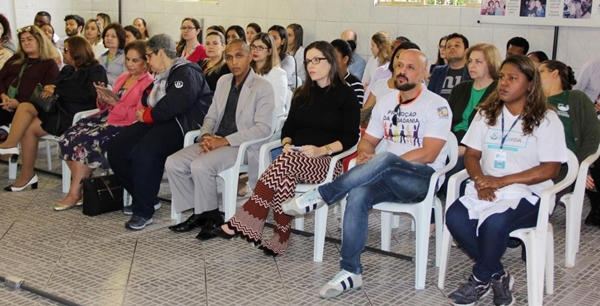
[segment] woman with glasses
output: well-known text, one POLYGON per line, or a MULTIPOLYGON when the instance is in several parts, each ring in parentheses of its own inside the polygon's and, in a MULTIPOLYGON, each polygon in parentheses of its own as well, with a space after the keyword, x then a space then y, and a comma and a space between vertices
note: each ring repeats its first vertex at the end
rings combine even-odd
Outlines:
POLYGON ((106 69, 108 81, 108 85, 114 86, 116 80, 126 70, 125 65, 125 55, 123 49, 125 46, 125 32, 122 26, 117 23, 111 23, 103 30, 103 40, 104 46, 109 50, 102 54, 98 60, 101 65, 106 69))
MULTIPOLYGON (((555 60, 546 60, 539 67, 542 86, 549 103, 556 108, 558 116, 563 124, 567 147, 575 154, 580 162, 597 151, 600 141, 600 124, 597 118, 593 103, 586 94, 578 90, 572 90, 573 85, 577 83, 572 68, 563 63, 555 60)), ((600 162, 596 161, 589 171, 586 187, 586 193, 590 201, 591 210, 585 221, 586 225, 600 226, 600 196, 596 190, 600 184, 600 162)), ((556 178, 560 180, 565 176, 567 168, 561 167, 561 174, 556 178)), ((572 191, 567 189, 564 193, 572 191)))
MULTIPOLYGON (((329 166, 331 156, 349 149, 357 143, 359 135, 359 105, 354 91, 347 85, 341 77, 335 49, 326 41, 316 41, 306 47, 305 66, 307 81, 295 92, 287 119, 282 130, 281 141, 283 148, 283 153, 277 157, 260 177, 252 196, 236 213, 233 217, 222 226, 213 230, 213 234, 228 239, 238 235, 260 247, 267 255, 276 256, 284 253, 289 245, 292 217, 282 212, 281 203, 295 195, 295 188, 298 183, 320 183, 325 179, 329 166), (273 209, 275 225, 273 235, 267 240, 262 239, 264 224, 270 209, 273 209)), ((336 166, 335 177, 342 172, 342 163, 336 166)))
MULTIPOLYGON (((74 115, 78 112, 89 110, 96 107, 96 92, 94 84, 107 82, 106 72, 96 59, 89 43, 82 36, 73 36, 66 39, 64 45, 64 57, 66 65, 52 84, 44 85, 42 97, 47 98, 57 94, 56 111, 46 112, 30 102, 21 102, 16 109, 8 137, 4 143, 0 145, 0 155, 9 154, 19 154, 18 144, 21 143, 22 166, 20 174, 11 186, 6 187, 5 191, 21 191, 31 185, 34 190, 37 186, 38 179, 34 172, 34 166, 37 153, 39 137, 49 135, 60 136, 71 126, 74 115)), ((32 31, 37 32, 36 36, 43 37, 46 47, 54 51, 47 38, 40 33, 36 26, 21 33, 32 31)), ((26 51, 30 46, 21 38, 21 43, 26 51)), ((55 62, 52 69, 57 69, 55 62)), ((34 45, 38 43, 31 41, 34 45)))
POLYGON ((205 43, 208 58, 198 62, 206 77, 209 86, 212 92, 214 92, 219 78, 224 75, 230 73, 230 71, 227 65, 224 57, 225 43, 225 37, 221 32, 213 31, 206 35, 205 43))
POLYGON ((202 31, 199 21, 193 18, 188 17, 183 19, 180 29, 181 33, 180 39, 176 47, 178 57, 194 62, 197 62, 208 58, 205 48, 201 43, 202 37, 202 31))
POLYGON ((288 45, 287 33, 285 28, 279 25, 274 25, 268 29, 268 33, 273 37, 275 46, 276 53, 279 57, 280 62, 280 66, 285 72, 286 70, 288 88, 292 89, 295 88, 296 80, 296 69, 301 69, 296 67, 296 62, 293 56, 287 53, 288 45))
POLYGON ((269 81, 273 88, 275 96, 275 103, 274 112, 278 114, 285 114, 285 100, 287 93, 287 81, 286 72, 279 67, 279 58, 274 49, 273 48, 274 42, 273 37, 266 33, 259 33, 255 35, 253 40, 250 45, 252 60, 250 65, 256 74, 260 75, 264 78, 269 81))
POLYGON ((152 89, 148 88, 143 95, 141 108, 136 111, 136 123, 122 129, 116 137, 112 139, 108 145, 108 154, 109 164, 123 186, 132 197, 132 204, 124 213, 133 215, 125 225, 126 229, 141 230, 152 222, 166 158, 183 147, 184 135, 188 132, 199 128, 203 123, 212 99, 212 93, 199 66, 177 56, 174 42, 171 37, 165 34, 152 36, 146 43, 146 56, 150 69, 156 74, 152 89))
MULTIPOLYGON (((20 103, 29 100, 37 84, 47 85, 53 83, 59 73, 59 69, 55 60, 58 56, 57 50, 49 39, 42 33, 40 29, 34 26, 28 26, 17 30, 17 37, 19 41, 17 53, 10 58, 0 71, 0 125, 9 125, 12 120, 16 110, 20 103)), ((6 140, 7 133, 0 134, 0 141, 6 140)))
POLYGON ((96 59, 100 58, 103 53, 107 50, 103 43, 102 35, 103 31, 103 28, 99 20, 95 19, 90 19, 85 23, 84 33, 85 37, 91 45, 94 52, 96 59))
POLYGON ((541 193, 553 184, 552 179, 559 174, 560 165, 568 160, 568 152, 562 125, 556 112, 550 108, 542 87, 539 73, 531 59, 521 55, 515 55, 506 59, 500 66, 497 89, 479 106, 478 111, 462 141, 467 146, 464 156, 464 163, 471 180, 466 187, 465 194, 448 207, 445 220, 448 229, 458 244, 474 261, 469 278, 447 297, 455 305, 472 305, 492 290, 494 305, 512 305, 514 301, 511 291, 515 279, 500 262, 508 244, 511 232, 517 229, 534 227, 537 223, 541 193))
POLYGON ((72 174, 72 178, 69 191, 64 199, 54 205, 54 211, 60 211, 70 209, 82 203, 82 189, 81 180, 90 176, 93 170, 106 163, 105 155, 109 141, 115 137, 125 126, 129 126, 136 121, 136 111, 142 107, 141 100, 146 88, 152 83, 153 77, 147 72, 146 49, 145 41, 137 40, 125 47, 124 51, 125 63, 127 70, 116 79, 112 90, 118 99, 97 90, 96 106, 100 109, 99 113, 80 120, 61 135, 59 142, 61 152, 60 157, 65 160, 72 174))
POLYGON ((447 61, 445 57, 445 50, 447 38, 447 36, 444 36, 440 38, 437 49, 437 59, 435 63, 430 66, 429 74, 431 74, 436 66, 446 65, 447 61))

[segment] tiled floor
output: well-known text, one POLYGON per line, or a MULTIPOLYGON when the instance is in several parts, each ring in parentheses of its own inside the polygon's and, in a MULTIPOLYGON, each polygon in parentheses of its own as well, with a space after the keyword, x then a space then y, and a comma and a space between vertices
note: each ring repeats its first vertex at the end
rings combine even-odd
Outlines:
MULTIPOLYGON (((83 215, 79 209, 57 213, 51 210, 53 203, 61 199, 60 179, 56 176, 40 174, 40 189, 14 193, 2 192, 0 204, 0 276, 17 276, 25 279, 26 283, 82 305, 358 305, 447 305, 445 296, 468 277, 472 262, 456 248, 452 249, 446 289, 442 291, 437 288, 437 267, 428 268, 426 290, 414 290, 414 267, 412 262, 371 252, 363 252, 364 288, 330 300, 319 299, 317 290, 338 271, 339 245, 327 241, 323 263, 312 262, 312 238, 294 235, 288 253, 273 260, 242 240, 226 241, 219 239, 203 242, 194 239, 196 233, 174 234, 165 227, 174 223, 169 218, 169 206, 164 204, 155 216, 155 223, 140 232, 127 231, 122 224, 129 218, 117 212, 91 218, 83 215)), ((555 229, 555 294, 544 298, 545 305, 600 305, 600 292, 596 288, 600 280, 600 229, 582 226, 582 243, 575 268, 564 269, 564 208, 558 208, 551 220, 555 229)), ((503 262, 516 278, 514 293, 517 305, 527 305, 525 264, 520 258, 520 250, 508 250, 503 262)), ((0 285, 0 305, 56 305, 52 302, 25 291, 14 292, 0 285)), ((412 256, 414 252, 414 236, 409 229, 408 218, 403 218, 401 227, 394 232, 392 251, 412 256)), ((371 214, 368 245, 377 248, 379 244, 379 215, 371 214)), ((335 238, 340 236, 338 219, 330 209, 328 235, 335 238)), ((9 185, 7 164, 0 164, 0 186, 9 185)), ((45 168, 44 149, 40 149, 39 168, 45 168)), ((477 305, 492 305, 491 296, 480 301, 477 305)), ((306 228, 312 231, 312 219, 308 217, 306 228)), ((169 197, 164 180, 162 196, 169 197)), ((430 242, 430 258, 433 258, 433 241, 430 242)), ((60 170, 58 162, 54 161, 55 169, 60 170)), ((590 208, 585 205, 584 216, 590 208)))

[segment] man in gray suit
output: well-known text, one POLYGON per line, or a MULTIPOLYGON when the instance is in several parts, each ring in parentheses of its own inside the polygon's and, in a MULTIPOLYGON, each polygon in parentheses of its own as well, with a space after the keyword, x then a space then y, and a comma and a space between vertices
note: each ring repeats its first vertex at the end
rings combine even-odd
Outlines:
MULTIPOLYGON (((200 131, 201 139, 198 145, 189 146, 168 157, 165 167, 168 177, 174 208, 178 212, 193 208, 195 213, 182 223, 169 227, 174 232, 186 232, 198 227, 202 228, 197 238, 203 240, 213 238, 212 229, 223 224, 223 218, 218 209, 217 186, 216 178, 217 174, 233 166, 241 143, 269 136, 271 131, 274 96, 273 89, 269 82, 254 73, 250 67, 251 58, 247 44, 241 40, 237 39, 226 45, 225 58, 231 73, 221 77, 218 81, 212 102, 200 131)), ((249 179, 252 187, 256 183, 258 176, 258 156, 260 147, 264 142, 248 147, 249 179)))

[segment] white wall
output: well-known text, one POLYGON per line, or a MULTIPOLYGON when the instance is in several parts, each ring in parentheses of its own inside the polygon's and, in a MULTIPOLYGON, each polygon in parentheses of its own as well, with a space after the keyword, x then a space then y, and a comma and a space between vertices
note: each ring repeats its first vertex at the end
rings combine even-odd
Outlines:
MULTIPOLYGON (((454 32, 462 33, 468 38, 471 44, 482 42, 493 42, 504 53, 506 40, 514 36, 523 36, 531 43, 530 51, 541 50, 551 56, 554 27, 477 24, 479 8, 413 7, 375 7, 372 0, 221 0, 220 5, 203 3, 175 2, 163 2, 159 0, 123 0, 122 24, 130 24, 135 17, 142 16, 147 20, 150 34, 165 32, 177 38, 181 20, 185 17, 204 18, 205 26, 219 24, 226 27, 233 24, 245 25, 251 22, 257 22, 265 30, 274 24, 286 25, 293 22, 301 24, 305 32, 305 45, 314 40, 331 40, 337 38, 342 31, 347 28, 354 29, 359 34, 358 53, 364 56, 369 54, 369 37, 378 30, 387 30, 392 37, 403 35, 416 42, 427 54, 431 62, 435 59, 439 37, 454 32)), ((59 35, 64 35, 64 24, 62 20, 66 14, 75 13, 87 19, 93 17, 99 12, 109 13, 113 19, 117 20, 117 0, 8 0, 14 3, 18 27, 31 24, 37 11, 46 10, 53 15, 53 23, 59 35)), ((577 69, 587 60, 596 57, 597 50, 600 50, 600 29, 592 28, 576 28, 560 27, 557 58, 577 69)), ((0 8, 4 13, 4 6, 0 4, 0 8)))

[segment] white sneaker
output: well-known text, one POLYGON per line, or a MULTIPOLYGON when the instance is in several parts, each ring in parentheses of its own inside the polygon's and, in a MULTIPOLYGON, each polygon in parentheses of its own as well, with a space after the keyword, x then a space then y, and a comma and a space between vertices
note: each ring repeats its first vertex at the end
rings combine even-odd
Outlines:
POLYGON ((316 187, 298 197, 292 198, 288 200, 282 204, 282 209, 284 213, 293 216, 298 216, 306 214, 321 207, 325 204, 320 195, 316 187))
POLYGON ((342 269, 333 279, 326 284, 319 290, 319 294, 321 298, 332 298, 338 296, 344 292, 347 291, 360 288, 362 285, 362 278, 361 274, 355 274, 342 269))

